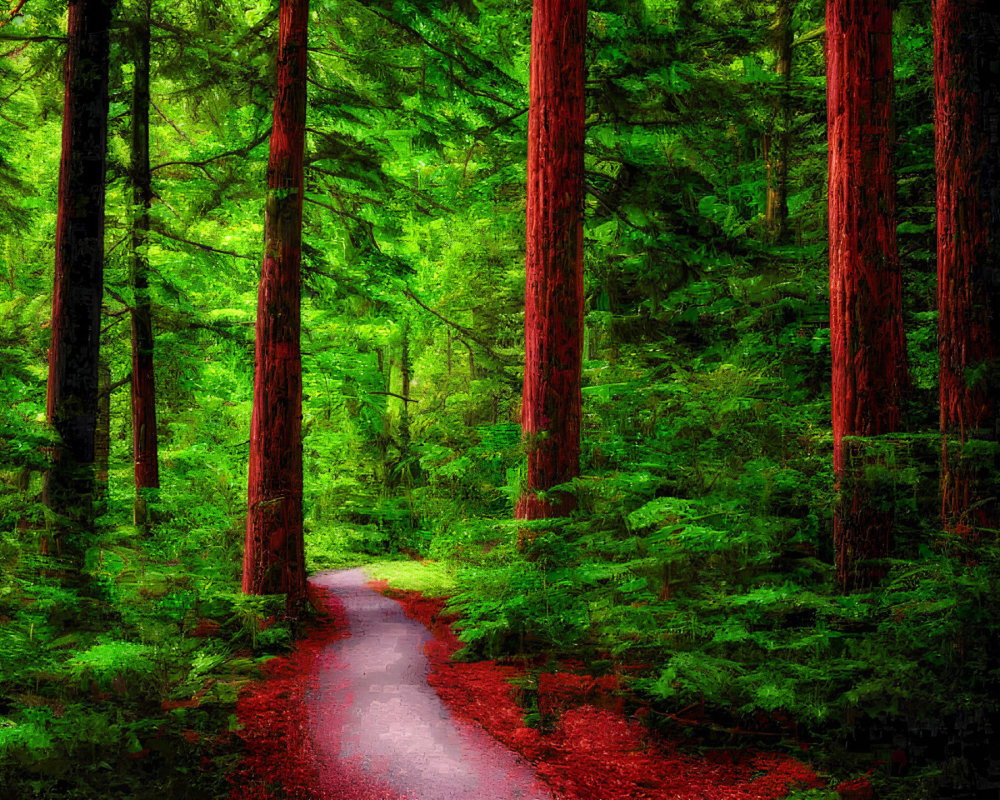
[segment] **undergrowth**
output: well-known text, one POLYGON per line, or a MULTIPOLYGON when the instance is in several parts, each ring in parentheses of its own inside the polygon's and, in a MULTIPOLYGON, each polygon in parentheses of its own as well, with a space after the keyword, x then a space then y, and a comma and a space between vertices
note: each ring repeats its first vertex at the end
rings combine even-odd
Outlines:
POLYGON ((625 688, 634 706, 648 706, 650 726, 706 747, 739 747, 759 742, 807 754, 835 782, 868 775, 882 798, 955 797, 982 779, 989 755, 980 744, 1000 717, 998 675, 1000 549, 990 536, 958 538, 937 528, 937 436, 904 434, 869 441, 882 457, 864 476, 873 497, 895 511, 896 537, 885 580, 872 592, 843 595, 834 584, 832 543, 833 489, 827 402, 815 370, 829 346, 822 328, 803 336, 804 309, 795 310, 769 346, 763 333, 752 357, 735 358, 729 342, 708 347, 682 368, 657 344, 618 348, 616 360, 585 363, 584 476, 561 488, 577 497, 577 510, 569 518, 528 524, 512 521, 513 502, 520 490, 522 453, 501 435, 508 423, 480 428, 475 460, 435 443, 422 460, 426 483, 415 491, 426 511, 413 538, 421 555, 443 560, 457 577, 449 608, 459 614, 460 657, 471 661, 515 656, 578 657, 595 676, 625 669, 625 688), (518 551, 519 529, 528 529, 528 548, 518 551), (892 765, 900 751, 907 763, 892 765))
POLYGON ((208 549, 212 537, 177 529, 145 541, 126 528, 99 532, 86 553, 82 587, 67 588, 51 574, 52 560, 20 554, 6 559, 0 577, 0 776, 4 797, 84 800, 224 797, 227 792, 226 775, 240 757, 232 734, 240 728, 234 712, 239 689, 258 675, 261 662, 290 643, 293 630, 279 617, 281 598, 247 598, 240 593, 233 564, 213 557, 208 549))

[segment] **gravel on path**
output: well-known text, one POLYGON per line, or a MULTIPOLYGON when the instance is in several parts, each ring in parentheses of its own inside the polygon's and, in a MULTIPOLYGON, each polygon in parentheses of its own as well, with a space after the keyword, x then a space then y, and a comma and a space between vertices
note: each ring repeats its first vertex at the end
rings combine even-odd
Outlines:
MULTIPOLYGON (((321 780, 337 784, 345 771, 362 776, 365 784, 381 786, 387 800, 552 800, 552 793, 537 779, 530 765, 475 725, 455 717, 427 683, 428 665, 423 646, 432 638, 424 626, 406 616, 398 603, 372 590, 364 571, 356 569, 316 573, 309 582, 337 597, 343 606, 351 635, 329 645, 328 657, 320 660, 314 687, 306 697, 309 733, 321 765, 321 780)), ((370 789, 363 800, 372 797, 370 789)))

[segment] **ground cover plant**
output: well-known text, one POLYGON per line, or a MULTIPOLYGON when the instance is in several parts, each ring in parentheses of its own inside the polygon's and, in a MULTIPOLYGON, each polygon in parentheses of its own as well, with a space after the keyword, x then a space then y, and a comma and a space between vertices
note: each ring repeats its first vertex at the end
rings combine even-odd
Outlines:
POLYGON ((790 789, 820 786, 824 783, 807 767, 786 756, 745 751, 736 758, 730 753, 718 753, 716 758, 691 757, 676 750, 676 744, 650 739, 648 729, 622 715, 622 698, 616 676, 574 675, 570 663, 501 664, 494 660, 456 663, 451 658, 462 645, 449 626, 455 619, 444 614, 445 601, 424 597, 419 591, 391 589, 385 580, 373 585, 400 602, 409 616, 422 621, 435 635, 426 648, 431 670, 428 681, 456 713, 480 724, 494 736, 529 759, 539 775, 563 798, 619 797, 678 798, 688 797, 749 798, 786 797, 790 789), (535 728, 526 725, 525 704, 536 707, 535 728), (533 695, 527 704, 525 694, 533 695))

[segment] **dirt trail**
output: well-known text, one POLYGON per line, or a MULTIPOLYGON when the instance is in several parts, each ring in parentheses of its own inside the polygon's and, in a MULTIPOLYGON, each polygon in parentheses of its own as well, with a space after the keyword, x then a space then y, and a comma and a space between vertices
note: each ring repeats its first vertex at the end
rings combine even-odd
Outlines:
POLYGON ((399 604, 369 588, 367 575, 357 569, 317 573, 309 581, 335 595, 343 604, 351 635, 332 644, 320 664, 314 687, 306 697, 309 733, 321 767, 322 782, 342 786, 344 773, 356 775, 367 788, 359 797, 392 797, 409 800, 552 800, 551 792, 537 780, 529 764, 474 725, 454 717, 427 682, 428 664, 423 648, 431 636, 420 623, 405 616, 399 604))

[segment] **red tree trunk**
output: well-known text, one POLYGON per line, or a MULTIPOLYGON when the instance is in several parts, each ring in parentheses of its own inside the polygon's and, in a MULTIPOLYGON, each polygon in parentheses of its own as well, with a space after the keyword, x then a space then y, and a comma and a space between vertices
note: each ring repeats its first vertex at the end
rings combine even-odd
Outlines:
POLYGON ((286 593, 290 611, 297 610, 306 596, 302 518, 301 373, 300 340, 300 273, 303 191, 303 159, 306 94, 308 0, 281 0, 279 15, 278 67, 268 170, 264 256, 259 288, 256 333, 256 365, 249 462, 248 511, 242 589, 247 594, 286 593))
POLYGON ((535 0, 532 18, 527 180, 527 237, 525 319, 525 371, 522 406, 522 430, 528 452, 527 485, 515 508, 518 519, 536 519, 567 514, 575 502, 569 494, 543 501, 536 493, 568 481, 579 474, 581 400, 581 344, 583 328, 583 238, 584 98, 586 9, 585 0, 535 0))
POLYGON ((91 526, 93 518, 95 434, 98 399, 98 371, 101 306, 103 287, 105 165, 107 138, 109 31, 113 0, 69 0, 63 126, 57 215, 47 403, 47 417, 60 437, 45 482, 45 504, 64 519, 55 526, 55 549, 76 558, 82 546, 76 536, 91 526))
POLYGON ((968 438, 996 442, 999 420, 996 400, 998 343, 1000 320, 1000 239, 998 233, 1000 206, 1000 135, 996 125, 1000 112, 1000 77, 993 68, 1000 48, 1000 9, 990 0, 937 0, 934 4, 936 109, 935 113, 938 234, 938 284, 941 428, 943 435, 942 468, 942 511, 945 527, 965 533, 979 527, 996 529, 1000 521, 994 483, 996 456, 966 452, 968 438))
POLYGON ((841 491, 841 502, 835 514, 834 532, 838 580, 845 590, 869 586, 880 578, 880 570, 861 565, 864 560, 888 557, 893 515, 884 503, 871 496, 863 481, 865 463, 878 458, 870 445, 844 443, 843 436, 876 436, 898 430, 902 396, 907 380, 901 310, 901 278, 896 240, 895 187, 891 164, 893 140, 893 73, 890 0, 827 0, 827 54, 829 170, 829 222, 832 376, 832 414, 835 472, 841 491))
POLYGON ((148 286, 148 263, 146 251, 150 221, 149 214, 152 196, 149 156, 150 54, 149 0, 140 8, 140 16, 134 32, 134 77, 132 103, 132 144, 131 165, 135 214, 132 231, 132 277, 135 305, 131 315, 132 359, 131 408, 132 412, 134 477, 136 492, 134 507, 134 524, 144 527, 147 523, 146 490, 159 488, 157 424, 155 407, 154 342, 148 286))

